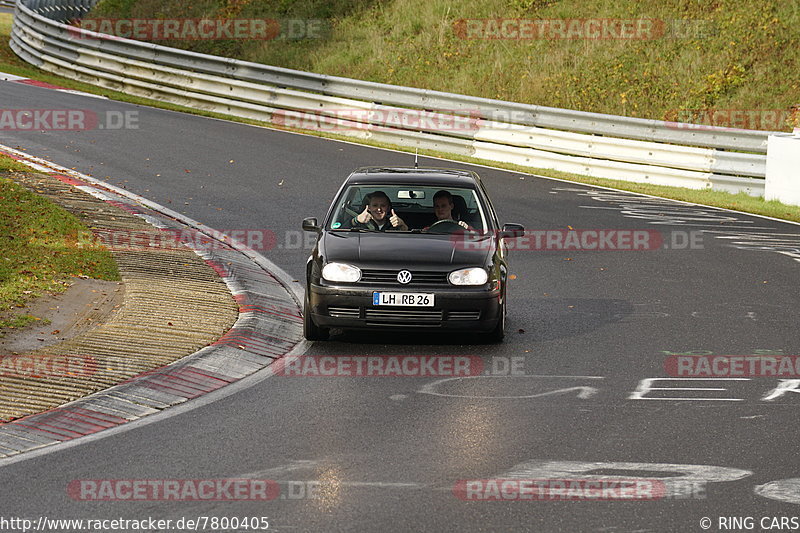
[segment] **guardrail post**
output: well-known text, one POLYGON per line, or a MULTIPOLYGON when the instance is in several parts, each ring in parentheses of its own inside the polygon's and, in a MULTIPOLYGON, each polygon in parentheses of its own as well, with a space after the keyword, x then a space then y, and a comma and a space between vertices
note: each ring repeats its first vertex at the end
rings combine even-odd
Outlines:
POLYGON ((765 200, 778 200, 785 204, 800 205, 800 128, 795 128, 794 133, 790 134, 776 134, 768 136, 766 167, 765 200))

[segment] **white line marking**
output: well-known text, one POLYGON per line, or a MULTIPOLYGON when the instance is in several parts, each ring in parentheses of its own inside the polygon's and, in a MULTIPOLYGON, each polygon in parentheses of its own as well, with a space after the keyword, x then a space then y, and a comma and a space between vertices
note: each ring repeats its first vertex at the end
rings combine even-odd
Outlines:
POLYGON ((753 471, 718 466, 664 463, 613 462, 556 461, 544 460, 531 460, 516 465, 511 470, 495 477, 499 479, 586 479, 608 480, 619 479, 640 479, 657 480, 665 485, 667 495, 678 496, 692 490, 692 483, 708 483, 731 482, 751 476, 753 471), (632 471, 631 475, 592 473, 598 470, 607 470, 632 471), (652 472, 652 475, 643 476, 638 472, 652 472), (681 475, 665 475, 665 473, 681 475))
POLYGON ((744 401, 743 399, 735 398, 717 398, 695 397, 646 397, 645 395, 653 391, 726 391, 726 388, 681 387, 655 387, 651 384, 665 381, 688 382, 719 381, 750 381, 750 378, 671 378, 646 378, 641 380, 638 384, 636 390, 631 393, 627 398, 631 400, 650 400, 673 401, 744 401))
POLYGON ((53 89, 60 92, 72 94, 99 99, 107 100, 110 99, 106 96, 89 93, 77 90, 67 89, 53 89))
POLYGON ((800 478, 793 478, 774 481, 754 487, 754 493, 765 498, 796 504, 800 504, 800 478))
POLYGON ((232 477, 237 478, 251 479, 270 478, 275 476, 282 475, 292 472, 317 468, 323 465, 323 462, 318 460, 296 460, 287 464, 238 475, 232 477))
POLYGON ((535 375, 529 375, 527 376, 473 376, 449 378, 435 381, 427 384, 417 391, 417 393, 443 397, 475 399, 528 399, 544 397, 559 394, 566 392, 580 391, 577 397, 581 399, 587 399, 596 394, 598 389, 586 386, 578 386, 561 389, 556 389, 531 395, 505 396, 469 395, 448 394, 435 391, 436 387, 447 382, 474 379, 496 379, 531 378, 538 379, 545 378, 568 379, 604 379, 604 377, 598 376, 557 376, 535 375))
POLYGON ((27 78, 18 76, 2 72, 0 72, 0 81, 16 81, 25 80, 29 78, 27 78))

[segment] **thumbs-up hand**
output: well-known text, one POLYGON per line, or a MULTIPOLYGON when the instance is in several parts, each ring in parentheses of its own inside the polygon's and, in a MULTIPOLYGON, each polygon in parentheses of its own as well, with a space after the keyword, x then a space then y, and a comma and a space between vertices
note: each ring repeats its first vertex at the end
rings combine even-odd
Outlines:
POLYGON ((391 216, 389 220, 392 227, 401 229, 402 230, 408 230, 407 226, 403 220, 395 212, 393 208, 391 211, 391 216))
POLYGON ((372 216, 370 212, 369 214, 368 206, 365 206, 365 208, 356 218, 358 222, 364 224, 372 220, 372 216))

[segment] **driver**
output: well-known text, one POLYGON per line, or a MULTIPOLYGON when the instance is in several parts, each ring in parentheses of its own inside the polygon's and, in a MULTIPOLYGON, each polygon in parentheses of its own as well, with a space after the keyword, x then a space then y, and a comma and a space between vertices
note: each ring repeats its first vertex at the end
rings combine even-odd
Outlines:
MULTIPOLYGON (((446 190, 440 190, 433 196, 433 205, 436 218, 434 224, 439 221, 448 220, 457 224, 466 229, 471 229, 467 223, 456 219, 453 213, 454 205, 452 194, 446 190)), ((424 230, 429 229, 433 224, 422 229, 424 230)))
POLYGON ((408 227, 404 221, 394 211, 391 207, 391 202, 388 196, 382 191, 376 191, 369 194, 365 197, 367 201, 364 211, 352 218, 349 222, 350 227, 379 231, 395 230, 404 231, 408 231, 408 227))

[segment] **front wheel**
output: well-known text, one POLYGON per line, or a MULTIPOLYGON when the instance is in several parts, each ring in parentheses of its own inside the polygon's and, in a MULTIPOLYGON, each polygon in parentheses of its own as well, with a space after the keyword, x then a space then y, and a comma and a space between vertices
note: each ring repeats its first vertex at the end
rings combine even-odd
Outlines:
POLYGON ((312 318, 310 305, 307 296, 304 301, 303 318, 303 330, 305 338, 310 341, 318 341, 327 340, 329 336, 329 329, 317 326, 312 318))
POLYGON ((490 342, 494 343, 498 343, 502 342, 504 338, 505 328, 506 306, 506 300, 504 296, 502 302, 500 309, 498 321, 496 327, 488 334, 487 339, 490 342))

